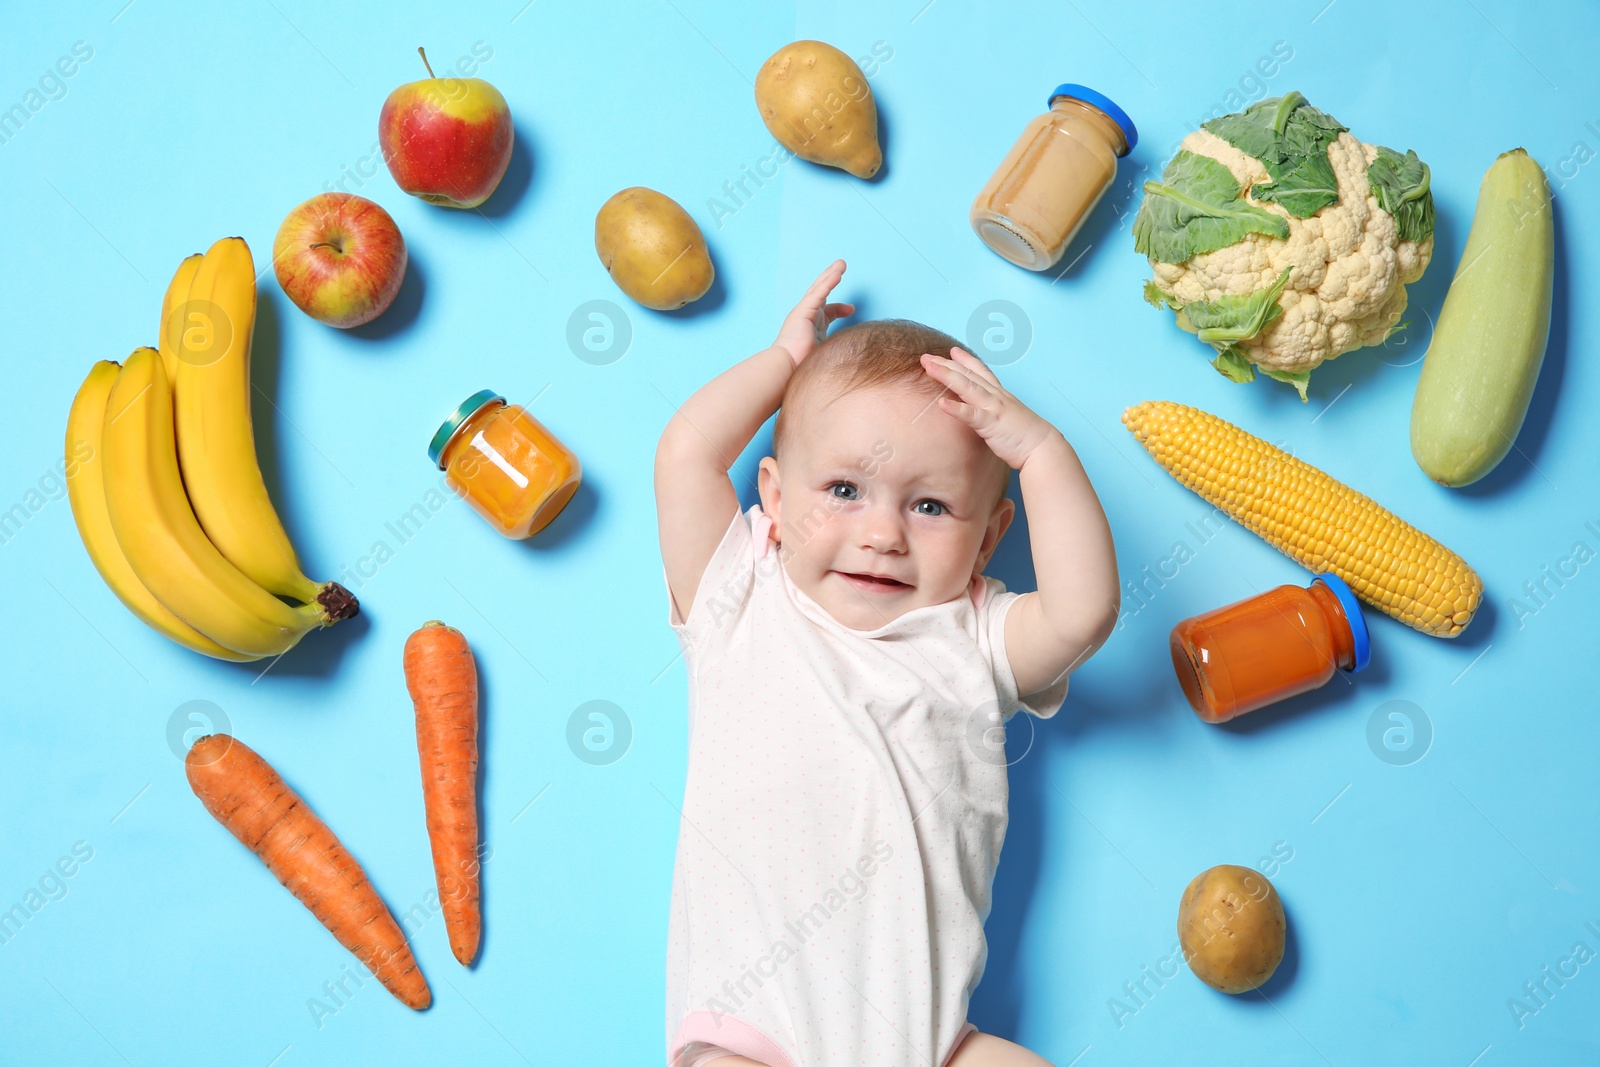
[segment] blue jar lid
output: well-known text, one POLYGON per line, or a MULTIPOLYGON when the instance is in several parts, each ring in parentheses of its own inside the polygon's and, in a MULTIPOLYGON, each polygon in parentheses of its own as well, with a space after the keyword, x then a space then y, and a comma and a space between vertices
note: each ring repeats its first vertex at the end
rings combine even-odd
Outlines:
POLYGON ((1339 600, 1352 634, 1354 653, 1354 665, 1350 673, 1362 670, 1370 660, 1370 635, 1358 599, 1346 583, 1333 572, 1319 572, 1313 580, 1322 582, 1339 600))
POLYGON ((487 402, 504 401, 504 397, 497 394, 490 388, 475 393, 464 401, 440 426, 428 446, 428 454, 431 461, 440 469, 444 469, 444 465, 441 461, 441 455, 449 440, 466 420, 487 402))
POLYGON ((1073 83, 1063 83, 1055 88, 1050 94, 1047 100, 1047 107, 1051 106, 1058 96, 1067 96, 1085 102, 1101 110, 1121 128, 1126 138, 1128 153, 1136 145, 1138 137, 1136 128, 1130 117, 1117 105, 1107 97, 1085 86, 1073 83))

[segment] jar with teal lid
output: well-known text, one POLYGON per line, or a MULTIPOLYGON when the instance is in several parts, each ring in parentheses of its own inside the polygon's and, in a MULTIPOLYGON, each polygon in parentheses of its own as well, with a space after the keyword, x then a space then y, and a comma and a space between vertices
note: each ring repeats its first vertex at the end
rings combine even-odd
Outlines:
POLYGON ((448 485, 503 535, 515 539, 527 538, 544 527, 567 505, 581 483, 581 465, 576 455, 521 405, 510 405, 492 390, 482 390, 466 399, 440 426, 427 448, 430 460, 445 473, 448 485))
POLYGON ((1055 265, 1114 180, 1119 158, 1128 154, 1137 142, 1137 130, 1128 115, 1107 97, 1085 86, 1069 83, 1057 86, 1047 97, 1048 112, 1032 119, 974 200, 969 220, 975 232, 991 249, 1009 261, 1037 272, 1055 265))

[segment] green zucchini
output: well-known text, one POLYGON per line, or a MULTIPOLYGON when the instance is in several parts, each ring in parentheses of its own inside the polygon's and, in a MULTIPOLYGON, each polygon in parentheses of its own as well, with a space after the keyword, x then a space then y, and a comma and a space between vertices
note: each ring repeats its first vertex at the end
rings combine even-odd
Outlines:
POLYGON ((1550 189, 1542 169, 1521 147, 1500 155, 1484 175, 1471 228, 1420 372, 1411 415, 1410 440, 1415 462, 1433 480, 1444 486, 1465 486, 1483 477, 1508 454, 1524 420, 1547 345, 1551 313, 1554 266, 1554 230, 1550 189))

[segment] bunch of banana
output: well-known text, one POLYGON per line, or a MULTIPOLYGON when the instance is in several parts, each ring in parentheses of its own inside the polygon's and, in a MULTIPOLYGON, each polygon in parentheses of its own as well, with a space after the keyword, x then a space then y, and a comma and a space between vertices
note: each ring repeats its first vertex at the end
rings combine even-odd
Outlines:
POLYGON ((265 488, 255 451, 250 405, 250 350, 256 303, 254 264, 245 241, 233 236, 180 263, 163 303, 159 349, 139 348, 121 366, 109 360, 95 364, 74 399, 67 425, 68 487, 73 514, 89 556, 110 588, 137 617, 178 643, 215 658, 246 662, 284 653, 308 632, 357 614, 357 600, 338 583, 316 583, 305 576, 265 488))

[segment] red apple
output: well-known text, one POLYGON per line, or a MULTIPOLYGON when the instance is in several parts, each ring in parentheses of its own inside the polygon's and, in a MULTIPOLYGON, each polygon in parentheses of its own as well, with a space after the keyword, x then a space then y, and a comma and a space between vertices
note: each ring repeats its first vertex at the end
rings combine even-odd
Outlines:
POLYGON ((388 168, 401 189, 431 203, 458 208, 476 208, 492 194, 507 169, 512 152, 514 134, 510 113, 503 95, 487 81, 477 78, 434 78, 429 65, 429 78, 400 86, 387 97, 380 115, 379 144, 388 168))
POLYGON ((281 224, 274 241, 273 260, 277 280, 285 293, 303 312, 320 321, 342 329, 368 323, 391 305, 401 285, 408 261, 404 240, 390 215, 376 203, 348 193, 328 192, 313 197, 293 209, 281 224))

